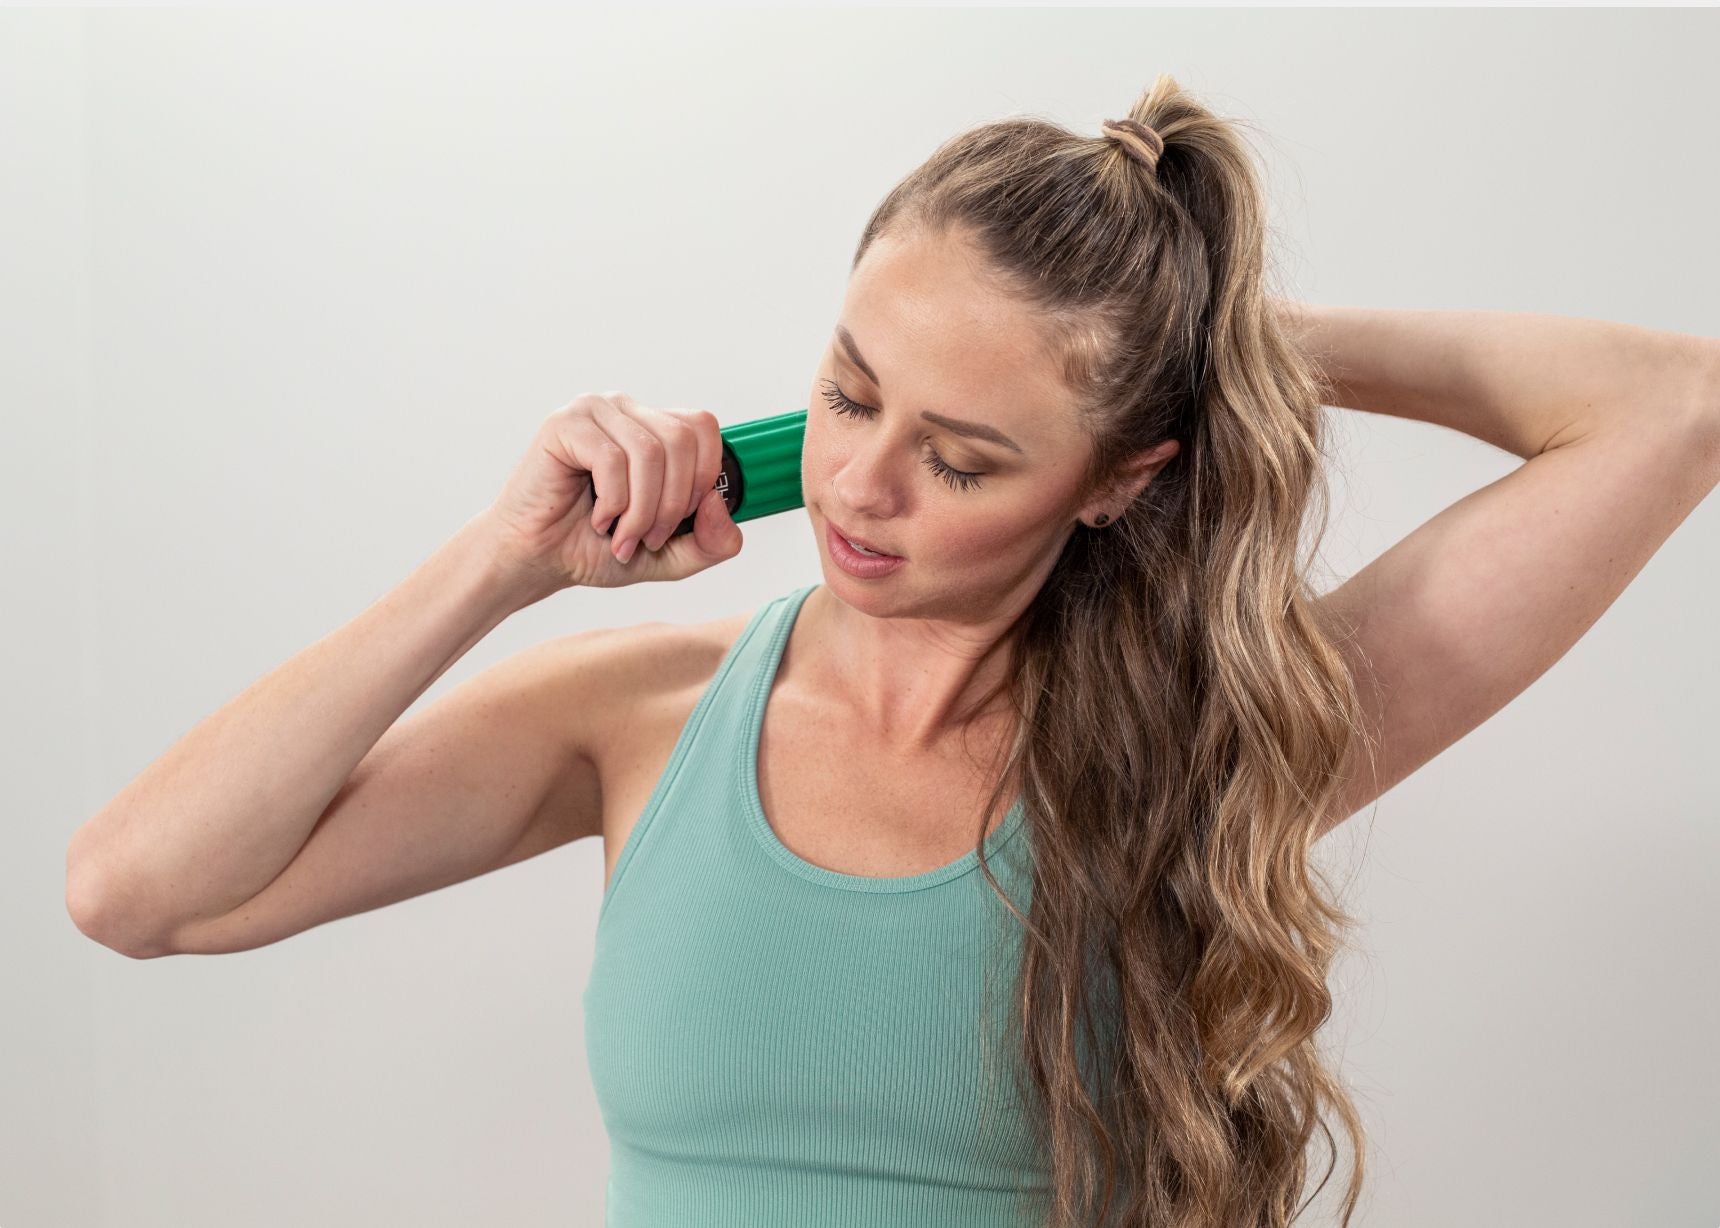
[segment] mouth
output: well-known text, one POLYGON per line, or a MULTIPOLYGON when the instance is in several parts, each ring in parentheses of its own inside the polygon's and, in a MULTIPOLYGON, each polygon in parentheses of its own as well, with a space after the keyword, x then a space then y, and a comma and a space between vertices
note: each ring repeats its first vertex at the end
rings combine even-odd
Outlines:
POLYGON ((872 543, 860 538, 855 537, 833 521, 827 521, 831 528, 862 553, 883 558, 899 558, 903 557, 883 550, 872 543))

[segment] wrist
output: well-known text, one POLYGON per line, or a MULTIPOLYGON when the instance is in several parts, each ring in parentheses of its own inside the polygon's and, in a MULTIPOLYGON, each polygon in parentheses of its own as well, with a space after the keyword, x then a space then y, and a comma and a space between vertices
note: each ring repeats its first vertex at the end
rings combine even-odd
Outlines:
POLYGON ((496 611, 499 620, 573 584, 564 578, 553 576, 510 555, 505 545, 505 537, 485 509, 469 519, 450 539, 445 548, 458 558, 460 568, 477 590, 487 595, 496 611))
POLYGON ((1294 300, 1274 297, 1268 299, 1275 320, 1290 338, 1299 345, 1305 345, 1308 335, 1317 325, 1318 306, 1294 300))
POLYGON ((1284 337, 1306 362, 1319 387, 1322 403, 1342 407, 1345 391, 1335 382, 1329 329, 1330 311, 1315 304, 1276 298, 1271 300, 1274 317, 1284 337))

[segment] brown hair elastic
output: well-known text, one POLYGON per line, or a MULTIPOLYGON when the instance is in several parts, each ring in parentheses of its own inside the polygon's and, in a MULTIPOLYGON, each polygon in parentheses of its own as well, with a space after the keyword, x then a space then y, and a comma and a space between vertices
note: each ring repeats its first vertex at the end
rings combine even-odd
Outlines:
POLYGON ((1165 148, 1164 141, 1153 128, 1131 118, 1105 120, 1101 126, 1107 138, 1115 141, 1122 146, 1129 155, 1156 173, 1156 165, 1165 148))

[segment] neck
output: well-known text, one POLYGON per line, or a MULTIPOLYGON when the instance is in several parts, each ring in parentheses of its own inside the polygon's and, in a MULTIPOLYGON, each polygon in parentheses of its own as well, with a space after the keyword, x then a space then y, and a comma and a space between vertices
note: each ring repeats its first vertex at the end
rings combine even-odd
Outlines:
POLYGON ((867 744, 886 753, 917 755, 941 750, 983 732, 994 737, 1011 726, 1014 716, 1005 686, 1018 611, 980 616, 970 620, 938 618, 877 618, 860 612, 838 600, 822 585, 807 596, 798 620, 807 624, 806 661, 823 694, 836 702, 846 723, 867 744))

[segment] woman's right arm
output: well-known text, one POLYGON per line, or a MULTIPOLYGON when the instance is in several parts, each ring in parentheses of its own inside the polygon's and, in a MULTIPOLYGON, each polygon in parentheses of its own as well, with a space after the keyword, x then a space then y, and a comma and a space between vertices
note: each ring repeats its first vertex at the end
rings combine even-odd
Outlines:
POLYGON ((504 567, 496 551, 496 533, 485 513, 471 519, 405 580, 352 620, 283 663, 194 727, 75 832, 67 851, 67 907, 80 930, 119 951, 144 951, 167 924, 220 915, 256 896, 296 857, 330 803, 371 748, 429 686, 506 617, 549 594, 549 586, 504 567))
POLYGON ((495 858, 541 838, 523 829, 542 807, 589 811, 590 774, 558 766, 570 747, 565 699, 554 688, 571 682, 589 701, 610 685, 615 651, 585 651, 587 635, 540 647, 463 684, 385 745, 393 751, 369 773, 358 770, 405 711, 437 678, 511 613, 566 587, 607 587, 683 578, 736 555, 743 539, 715 485, 722 454, 717 420, 705 411, 651 410, 617 393, 583 396, 546 419, 501 494, 404 581, 354 619, 276 668, 191 730, 75 832, 67 851, 67 910, 83 932, 117 951, 142 956, 172 952, 172 937, 198 929, 209 943, 256 942, 495 868, 495 858), (271 889, 266 911, 254 905, 237 925, 222 921, 271 889), (675 536, 679 523, 697 508, 693 531, 675 536))

